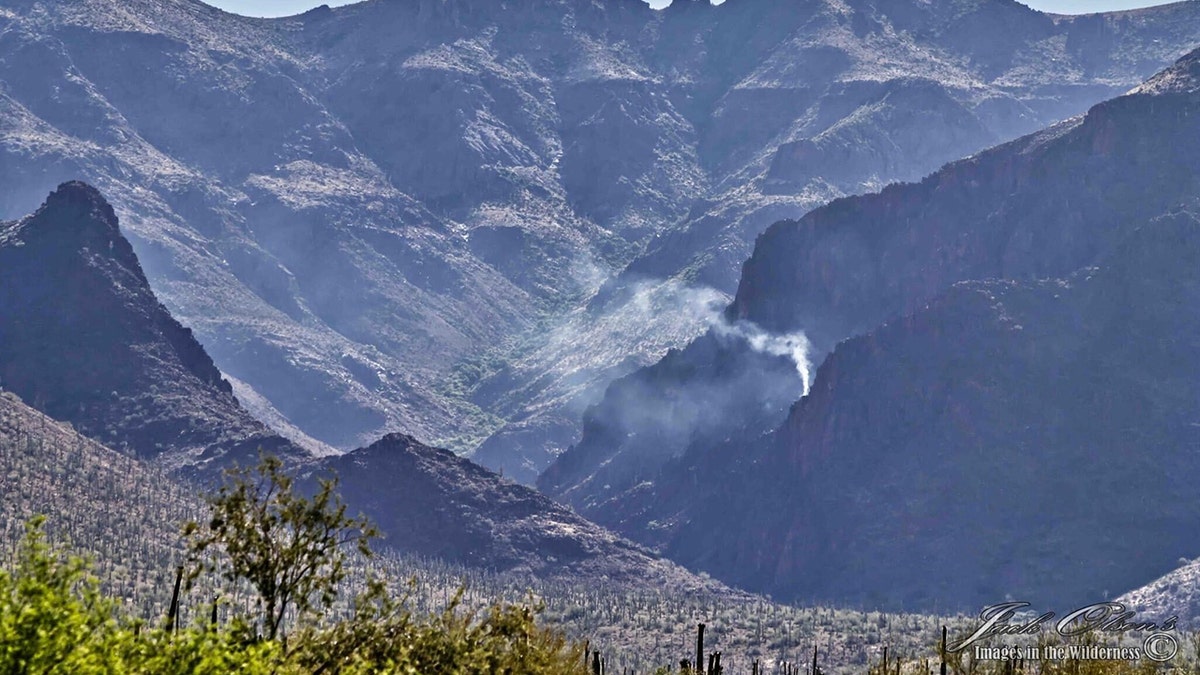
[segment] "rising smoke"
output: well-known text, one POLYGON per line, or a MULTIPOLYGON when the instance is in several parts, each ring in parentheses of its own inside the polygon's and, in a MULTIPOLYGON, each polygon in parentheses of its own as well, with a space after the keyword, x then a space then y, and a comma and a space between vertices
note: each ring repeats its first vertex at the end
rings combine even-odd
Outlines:
POLYGON ((803 332, 784 334, 776 334, 768 332, 752 322, 744 320, 731 324, 722 318, 711 327, 719 335, 726 338, 740 338, 754 351, 764 354, 788 358, 792 360, 802 381, 802 391, 805 396, 810 392, 812 380, 811 343, 803 332))

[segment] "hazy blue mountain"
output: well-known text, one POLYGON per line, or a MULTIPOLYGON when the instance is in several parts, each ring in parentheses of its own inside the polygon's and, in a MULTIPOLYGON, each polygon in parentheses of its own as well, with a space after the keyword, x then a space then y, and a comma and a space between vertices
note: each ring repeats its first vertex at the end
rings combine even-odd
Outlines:
MULTIPOLYGON (((896 608, 976 608, 1009 596, 1055 607, 1083 605, 1143 584, 1200 552, 1192 533, 1200 519, 1200 505, 1191 486, 1198 465, 1196 403, 1200 398, 1200 322, 1192 309, 1200 299, 1200 222, 1193 209, 1129 226, 1099 263, 1062 279, 973 281, 960 283, 917 312, 839 345, 820 370, 814 392, 799 402, 776 434, 759 441, 737 442, 686 462, 689 469, 710 478, 681 515, 665 549, 672 558, 733 583, 787 597, 896 608)), ((664 483, 659 494, 673 494, 677 486, 664 483)))
POLYGON ((784 1, 679 2, 657 13, 638 0, 516 0, 509 2, 382 0, 276 20, 236 18, 192 0, 11 0, 0 11, 0 218, 20 217, 58 183, 82 177, 109 195, 162 301, 199 337, 241 398, 260 417, 291 425, 296 439, 349 449, 396 430, 462 451, 480 446, 478 458, 526 481, 577 436, 582 410, 602 397, 605 385, 705 332, 761 228, 841 195, 923 175, 947 161, 1078 112, 1137 83, 1200 40, 1196 2, 1137 12, 1075 18, 1045 16, 1008 0, 784 1))
MULTIPOLYGON (((922 181, 834 202, 798 220, 776 223, 759 239, 727 316, 778 331, 805 330, 832 352, 818 368, 809 394, 794 404, 776 430, 763 436, 740 429, 688 446, 653 476, 615 496, 589 486, 559 491, 584 510, 603 497, 605 522, 727 582, 785 597, 901 608, 971 608, 1008 595, 1063 606, 1132 588, 1198 554, 1191 533, 1200 513, 1188 481, 1196 474, 1196 401, 1200 399, 1200 319, 1194 310, 1200 300, 1200 134, 1200 49, 1126 95, 1097 105, 1088 114, 949 166, 922 181)), ((654 382, 660 363, 642 381, 648 397, 689 387, 686 378, 654 382)), ((622 423, 604 426, 593 416, 591 434, 613 433, 622 423)), ((556 462, 562 464, 578 451, 604 447, 586 440, 556 462)))
MULTIPOLYGON (((543 578, 608 579, 675 588, 727 592, 721 585, 705 581, 582 518, 528 487, 511 484, 490 471, 446 451, 427 447, 406 436, 390 435, 368 447, 338 456, 320 458, 273 432, 246 412, 203 348, 155 297, 129 242, 122 236, 114 210, 96 189, 79 181, 61 184, 31 216, 0 225, 0 385, 46 415, 71 424, 81 435, 208 487, 230 463, 254 464, 261 450, 280 456, 294 469, 310 475, 338 474, 346 500, 381 526, 389 546, 399 550, 494 570, 530 573, 543 578)), ((22 423, 9 430, 16 440, 7 447, 17 448, 22 435, 54 433, 22 423)), ((29 418, 15 401, 13 415, 29 418)))

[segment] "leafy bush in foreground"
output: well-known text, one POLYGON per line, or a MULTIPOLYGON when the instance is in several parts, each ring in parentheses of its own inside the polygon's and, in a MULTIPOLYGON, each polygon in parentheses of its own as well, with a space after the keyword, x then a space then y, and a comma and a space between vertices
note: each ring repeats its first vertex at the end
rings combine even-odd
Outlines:
POLYGON ((258 639, 249 625, 239 619, 225 626, 195 626, 173 632, 124 615, 120 602, 99 593, 99 581, 90 574, 88 562, 46 542, 40 517, 29 522, 14 571, 0 571, 0 672, 75 675, 121 674, 190 675, 261 674, 314 675, 318 673, 489 674, 535 675, 584 673, 582 651, 557 633, 537 626, 534 608, 517 605, 495 605, 482 617, 459 611, 456 602, 439 616, 417 617, 375 585, 350 618, 321 626, 306 626, 286 641, 258 639))
POLYGON ((160 628, 130 616, 121 602, 103 593, 88 561, 46 541, 42 516, 30 520, 10 571, 0 570, 0 673, 83 675, 113 674, 194 675, 291 675, 391 673, 465 675, 503 673, 525 675, 585 673, 582 649, 568 642, 560 633, 537 626, 535 607, 497 603, 481 614, 461 610, 461 593, 440 615, 416 616, 405 598, 393 599, 382 582, 370 582, 346 617, 334 619, 324 614, 343 579, 341 546, 350 543, 366 552, 364 538, 373 531, 365 521, 349 519, 327 483, 312 499, 298 494, 275 460, 265 459, 255 472, 233 472, 231 485, 209 499, 214 513, 207 532, 194 523, 186 529, 195 551, 225 557, 228 582, 248 582, 260 595, 259 610, 219 626, 212 618, 179 631, 170 619, 160 628), (288 604, 296 606, 295 631, 287 637, 281 629, 288 604), (254 548, 245 546, 247 532, 258 533, 254 548), (259 637, 255 622, 269 635, 259 637))

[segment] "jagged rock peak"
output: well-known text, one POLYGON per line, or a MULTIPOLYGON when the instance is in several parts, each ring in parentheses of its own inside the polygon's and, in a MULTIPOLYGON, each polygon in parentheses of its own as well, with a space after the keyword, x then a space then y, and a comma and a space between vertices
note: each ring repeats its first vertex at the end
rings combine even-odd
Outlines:
MULTIPOLYGON (((382 451, 387 450, 391 451, 414 452, 418 452, 422 450, 437 450, 427 446, 414 437, 405 433, 393 432, 385 435, 365 448, 366 451, 382 451)), ((443 451, 448 454, 452 454, 447 451, 443 451)))
POLYGON ((242 460, 260 446, 282 455, 303 456, 241 408, 228 383, 190 330, 175 320, 156 297, 128 240, 122 235, 113 209, 99 191, 84 182, 73 181, 61 184, 34 213, 0 232, 0 382, 38 409, 58 420, 71 422, 81 432, 116 449, 127 449, 144 458, 162 459, 169 468, 201 467, 213 460, 242 460))
POLYGON ((28 244, 39 240, 59 251, 89 249, 109 252, 111 257, 135 276, 140 283, 149 286, 132 247, 120 232, 119 222, 113 208, 96 188, 85 182, 73 180, 61 184, 49 194, 44 203, 30 216, 18 223, 20 237, 28 244))
POLYGON ((117 218, 113 209, 96 188, 82 181, 72 180, 61 184, 52 192, 34 215, 34 218, 49 216, 54 216, 54 221, 74 226, 103 225, 106 232, 119 233, 117 218))

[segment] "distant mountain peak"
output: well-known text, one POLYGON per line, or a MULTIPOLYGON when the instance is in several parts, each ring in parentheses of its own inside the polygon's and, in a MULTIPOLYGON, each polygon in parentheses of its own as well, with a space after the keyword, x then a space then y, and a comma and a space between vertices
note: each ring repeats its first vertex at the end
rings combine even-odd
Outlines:
POLYGON ((416 446, 422 445, 418 440, 409 434, 398 432, 393 432, 385 435, 371 446, 391 447, 396 446, 406 449, 416 446))
POLYGON ((384 461, 411 461, 423 458, 452 465, 460 463, 465 466, 469 465, 482 471, 486 470, 446 450, 426 445, 411 435, 394 431, 383 436, 376 441, 345 456, 353 458, 361 463, 370 464, 369 458, 389 458, 384 461))
POLYGON ((117 220, 112 208, 96 188, 85 182, 77 180, 61 183, 48 197, 41 210, 62 208, 83 209, 102 214, 101 220, 115 231, 117 230, 117 220))
POLYGON ((202 464, 211 459, 240 457, 260 446, 277 453, 303 455, 250 416, 232 394, 231 387, 189 329, 178 323, 157 299, 128 240, 122 234, 114 210, 96 188, 77 180, 61 184, 34 213, 0 230, 0 383, 55 419, 72 422, 83 433, 116 448, 126 448, 143 457, 165 457, 169 465, 202 464))
POLYGON ((52 251, 63 254, 84 249, 110 252, 113 260, 135 276, 138 284, 149 285, 131 246, 121 233, 114 209, 96 188, 84 182, 75 180, 62 183, 52 192, 34 214, 17 223, 17 233, 20 239, 27 244, 42 242, 52 251))

